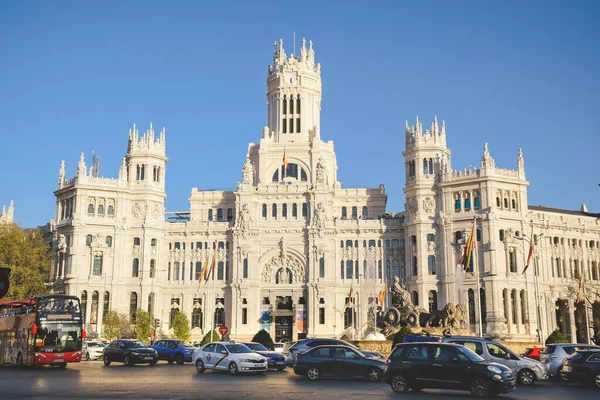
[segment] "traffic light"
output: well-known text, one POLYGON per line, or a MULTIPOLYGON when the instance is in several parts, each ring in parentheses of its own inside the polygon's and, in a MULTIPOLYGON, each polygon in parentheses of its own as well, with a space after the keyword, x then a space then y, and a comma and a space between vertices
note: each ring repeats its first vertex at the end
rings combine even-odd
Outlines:
POLYGON ((4 297, 8 292, 10 286, 10 282, 9 277, 11 271, 10 268, 0 268, 0 299, 4 297))
POLYGON ((155 321, 155 328, 159 326, 160 324, 160 319, 156 318, 155 321))

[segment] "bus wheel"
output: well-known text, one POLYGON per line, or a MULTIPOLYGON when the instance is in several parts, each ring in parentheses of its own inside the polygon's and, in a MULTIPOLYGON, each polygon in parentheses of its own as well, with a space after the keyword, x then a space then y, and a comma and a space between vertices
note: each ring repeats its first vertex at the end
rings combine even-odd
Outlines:
POLYGON ((57 367, 61 369, 65 369, 67 367, 67 363, 60 363, 62 364, 58 364, 57 367))

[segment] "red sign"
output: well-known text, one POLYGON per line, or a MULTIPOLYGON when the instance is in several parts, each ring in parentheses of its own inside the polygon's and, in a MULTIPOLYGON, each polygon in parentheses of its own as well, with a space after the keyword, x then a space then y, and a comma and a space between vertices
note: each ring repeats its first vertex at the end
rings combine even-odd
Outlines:
POLYGON ((224 325, 220 325, 218 329, 219 334, 222 336, 226 335, 228 332, 228 327, 224 325))
POLYGON ((9 273, 5 272, 5 269, 1 269, 3 270, 0 270, 0 298, 4 297, 8 292, 10 284, 9 283, 9 279, 8 274, 9 273))

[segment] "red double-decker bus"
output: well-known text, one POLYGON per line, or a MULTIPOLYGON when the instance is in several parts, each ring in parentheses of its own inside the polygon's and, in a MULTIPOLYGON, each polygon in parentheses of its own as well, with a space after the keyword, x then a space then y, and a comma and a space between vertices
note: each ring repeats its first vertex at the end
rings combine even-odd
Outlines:
POLYGON ((75 296, 53 294, 17 301, 0 301, 0 365, 7 364, 30 365, 51 365, 64 368, 69 363, 81 361, 82 351, 82 340, 86 335, 83 325, 82 316, 79 299, 75 296))

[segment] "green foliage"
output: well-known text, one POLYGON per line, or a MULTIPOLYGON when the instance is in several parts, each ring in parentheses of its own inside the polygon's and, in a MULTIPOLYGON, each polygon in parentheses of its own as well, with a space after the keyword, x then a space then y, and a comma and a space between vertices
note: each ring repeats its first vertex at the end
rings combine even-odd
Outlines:
POLYGON ((178 310, 174 315, 172 328, 173 328, 175 338, 185 340, 189 340, 191 336, 190 322, 186 314, 178 310))
POLYGON ((406 336, 412 335, 413 333, 411 329, 407 326, 402 326, 400 330, 394 335, 392 347, 399 343, 403 343, 406 336))
POLYGON ((350 341, 349 337, 345 334, 341 336, 340 339, 341 340, 348 342, 350 341))
POLYGON ((545 342, 546 345, 550 344, 561 343, 569 343, 568 339, 564 336, 560 330, 555 330, 555 331, 551 333, 548 337, 545 342))
POLYGON ((121 337, 121 322, 119 314, 116 311, 108 310, 103 318, 102 336, 110 341, 117 339, 121 337))
POLYGON ((139 339, 144 341, 148 341, 148 335, 152 333, 153 329, 154 321, 150 314, 146 311, 142 309, 137 309, 136 314, 135 325, 132 334, 133 338, 139 339))
POLYGON ((260 343, 262 344, 270 350, 273 351, 274 349, 274 343, 270 335, 266 330, 262 329, 256 333, 252 340, 252 342, 260 343))
POLYGON ((44 284, 49 281, 51 254, 49 245, 45 242, 39 229, 24 229, 13 223, 0 224, 0 266, 10 268, 10 288, 4 299, 25 299, 48 293, 48 287, 44 284))
POLYGON ((220 341, 221 339, 219 335, 216 330, 214 330, 212 331, 207 333, 204 337, 200 343, 200 346, 203 346, 211 342, 220 341))

